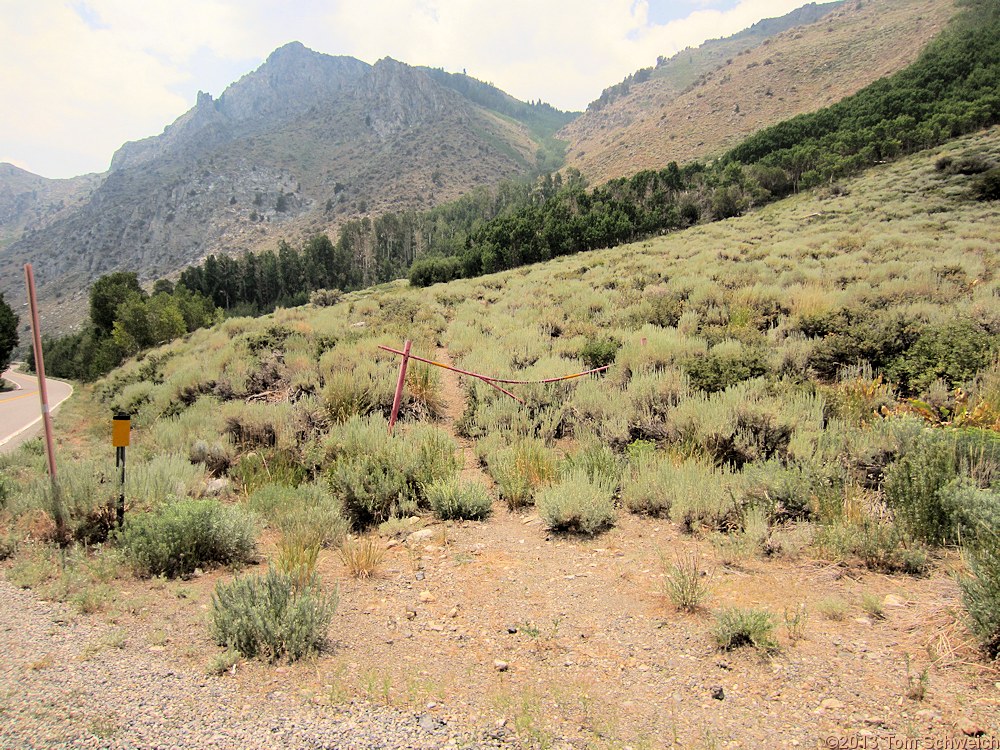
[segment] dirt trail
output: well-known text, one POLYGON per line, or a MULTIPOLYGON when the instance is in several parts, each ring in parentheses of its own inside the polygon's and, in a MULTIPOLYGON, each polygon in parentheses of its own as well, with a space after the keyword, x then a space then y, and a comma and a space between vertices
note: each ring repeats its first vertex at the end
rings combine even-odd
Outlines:
MULTIPOLYGON (((441 378, 441 392, 444 405, 444 419, 442 427, 449 432, 459 446, 463 456, 463 466, 461 475, 464 480, 480 480, 492 488, 493 484, 491 479, 482 469, 475 454, 474 442, 458 433, 457 425, 466 408, 466 394, 462 382, 462 376, 453 371, 438 368, 441 378)), ((446 347, 438 347, 435 351, 435 360, 451 366, 455 366, 446 347)))

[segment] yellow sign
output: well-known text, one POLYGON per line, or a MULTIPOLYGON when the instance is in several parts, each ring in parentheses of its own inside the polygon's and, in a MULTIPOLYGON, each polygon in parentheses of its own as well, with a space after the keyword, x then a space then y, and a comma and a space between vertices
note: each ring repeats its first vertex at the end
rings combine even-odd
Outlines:
POLYGON ((113 424, 112 437, 113 447, 128 447, 130 443, 130 417, 127 415, 118 415, 113 418, 113 424))

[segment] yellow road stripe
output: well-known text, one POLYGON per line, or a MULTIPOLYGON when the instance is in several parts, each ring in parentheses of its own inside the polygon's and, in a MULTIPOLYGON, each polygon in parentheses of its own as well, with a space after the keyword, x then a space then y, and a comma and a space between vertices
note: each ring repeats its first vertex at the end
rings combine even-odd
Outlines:
POLYGON ((37 396, 37 392, 32 391, 7 398, 0 397, 0 404, 12 402, 19 399, 28 397, 33 396, 37 396))

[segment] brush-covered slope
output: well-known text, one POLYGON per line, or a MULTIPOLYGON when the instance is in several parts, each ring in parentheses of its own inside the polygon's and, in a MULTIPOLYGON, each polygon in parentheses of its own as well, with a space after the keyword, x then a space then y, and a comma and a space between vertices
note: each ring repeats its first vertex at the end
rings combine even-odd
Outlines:
POLYGON ((849 0, 810 24, 788 29, 768 38, 748 37, 730 43, 740 50, 715 64, 717 47, 709 43, 693 51, 683 51, 660 66, 665 72, 630 86, 628 93, 601 107, 590 110, 559 132, 569 143, 566 162, 597 182, 661 167, 670 161, 682 162, 718 154, 755 131, 794 116, 829 105, 910 64, 955 12, 953 0, 849 0))
MULTIPOLYGON (((870 171, 830 192, 822 189, 789 198, 750 214, 639 243, 567 257, 508 272, 419 289, 398 282, 348 294, 336 306, 292 308, 258 319, 235 319, 172 344, 114 372, 98 390, 114 405, 139 412, 139 428, 156 430, 156 421, 195 401, 244 400, 266 391, 271 399, 292 398, 281 410, 338 409, 385 412, 391 401, 396 359, 374 347, 414 339, 414 353, 430 355, 439 341, 462 366, 503 377, 536 378, 577 371, 605 356, 615 363, 606 379, 528 392, 547 404, 524 413, 543 437, 572 434, 581 414, 589 413, 599 434, 614 444, 660 428, 627 421, 640 418, 619 391, 642 371, 656 382, 683 374, 691 393, 718 391, 753 377, 791 383, 835 381, 838 371, 866 360, 903 394, 926 395, 970 384, 976 372, 988 367, 1000 341, 1000 315, 994 302, 1000 290, 1000 239, 993 230, 1000 213, 997 203, 973 198, 974 178, 940 166, 972 157, 1000 162, 1000 127, 870 171), (928 355, 932 342, 947 343, 952 353, 940 361, 928 355), (602 341, 618 342, 603 356, 593 345, 602 341), (579 399, 602 401, 600 417, 579 399)), ((428 413, 419 408, 420 392, 409 392, 412 414, 428 413)), ((468 415, 474 422, 491 419, 486 408, 468 415)), ((217 431, 196 436, 218 440, 217 431)), ((494 404, 488 390, 476 392, 494 404)))
POLYGON ((335 227, 349 217, 391 210, 426 208, 457 197, 475 187, 536 170, 542 140, 567 120, 546 107, 523 104, 513 112, 498 112, 459 93, 457 85, 442 85, 435 75, 387 58, 372 66, 352 58, 324 56, 294 42, 275 51, 261 67, 227 88, 217 101, 203 93, 194 108, 165 129, 162 135, 126 145, 116 154, 106 180, 81 207, 41 231, 12 244, 0 265, 1 288, 7 291, 12 268, 28 258, 35 263, 42 296, 51 302, 57 292, 80 300, 88 282, 113 270, 135 270, 145 278, 160 277, 212 252, 228 253, 274 243, 279 236, 293 241, 335 227), (549 118, 526 125, 516 118, 537 111, 549 118))

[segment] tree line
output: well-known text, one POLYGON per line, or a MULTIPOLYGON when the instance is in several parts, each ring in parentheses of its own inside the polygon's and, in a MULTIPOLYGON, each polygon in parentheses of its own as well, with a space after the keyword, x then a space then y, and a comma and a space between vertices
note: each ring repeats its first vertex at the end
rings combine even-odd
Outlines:
MULTIPOLYGON (((88 318, 79 332, 60 337, 43 337, 42 343, 46 373, 58 377, 89 381, 97 379, 119 365, 127 358, 147 349, 167 342, 187 333, 222 320, 223 314, 207 297, 181 284, 175 285, 166 280, 157 281, 151 294, 142 289, 135 273, 115 272, 99 278, 90 289, 88 318)), ((27 364, 33 372, 35 366, 33 350, 28 350, 27 364)))

